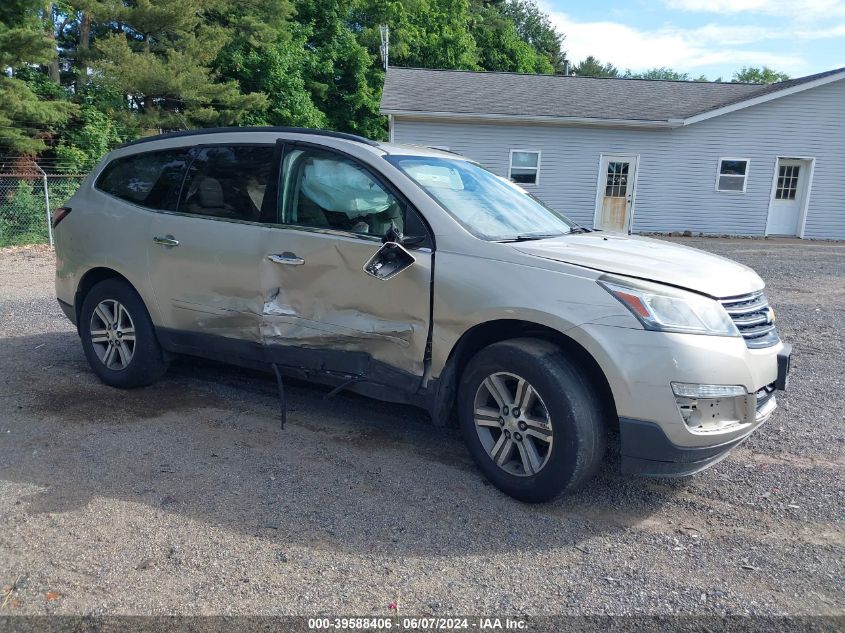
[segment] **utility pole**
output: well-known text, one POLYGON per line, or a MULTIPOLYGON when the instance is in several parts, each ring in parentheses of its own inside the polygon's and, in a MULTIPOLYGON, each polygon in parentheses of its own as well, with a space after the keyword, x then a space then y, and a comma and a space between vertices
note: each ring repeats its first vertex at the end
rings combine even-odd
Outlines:
POLYGON ((389 28, 387 24, 384 24, 379 26, 381 41, 380 52, 385 72, 387 71, 389 60, 389 28))

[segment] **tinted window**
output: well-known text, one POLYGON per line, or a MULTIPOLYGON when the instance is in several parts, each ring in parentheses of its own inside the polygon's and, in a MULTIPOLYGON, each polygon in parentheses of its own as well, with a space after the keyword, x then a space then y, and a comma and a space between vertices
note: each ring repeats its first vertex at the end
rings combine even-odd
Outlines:
POLYGON ((239 146, 216 146, 200 149, 190 166, 183 188, 178 210, 182 212, 245 221, 258 221, 265 217, 275 220, 274 204, 265 194, 270 183, 274 160, 274 146, 239 146), (269 212, 269 216, 262 214, 262 209, 269 212))
POLYGON ((155 209, 174 210, 187 161, 187 151, 183 149, 149 152, 115 159, 108 165, 97 181, 96 187, 105 192, 133 203, 155 209))
POLYGON ((282 223, 311 227, 332 229, 356 233, 383 236, 393 221, 400 230, 405 230, 405 212, 402 204, 361 166, 347 158, 324 151, 297 148, 288 152, 285 157, 283 174, 282 223))

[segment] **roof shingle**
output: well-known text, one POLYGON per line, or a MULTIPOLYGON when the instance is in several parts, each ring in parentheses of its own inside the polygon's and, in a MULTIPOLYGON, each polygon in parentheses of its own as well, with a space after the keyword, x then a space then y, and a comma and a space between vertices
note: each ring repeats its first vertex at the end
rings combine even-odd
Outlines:
POLYGON ((603 78, 487 72, 436 70, 389 67, 380 104, 383 112, 400 111, 421 113, 448 113, 468 115, 493 115, 662 122, 682 119, 728 105, 790 87, 845 70, 840 69, 775 84, 755 84, 603 78))

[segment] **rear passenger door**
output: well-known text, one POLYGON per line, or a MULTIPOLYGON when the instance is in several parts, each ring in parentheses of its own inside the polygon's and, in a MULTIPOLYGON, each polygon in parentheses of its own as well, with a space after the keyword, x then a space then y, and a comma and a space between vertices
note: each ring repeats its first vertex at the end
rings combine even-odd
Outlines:
MULTIPOLYGON (((154 217, 148 237, 149 270, 158 305, 164 321, 161 335, 170 346, 186 352, 201 350, 209 353, 209 346, 226 344, 208 335, 260 343, 260 319, 264 302, 258 279, 257 259, 260 248, 262 212, 275 213, 275 203, 266 196, 275 198, 276 166, 275 144, 199 146, 191 149, 189 162, 175 203, 154 217)), ((223 351, 230 354, 241 346, 223 351)), ((261 355, 256 345, 255 356, 261 355)))

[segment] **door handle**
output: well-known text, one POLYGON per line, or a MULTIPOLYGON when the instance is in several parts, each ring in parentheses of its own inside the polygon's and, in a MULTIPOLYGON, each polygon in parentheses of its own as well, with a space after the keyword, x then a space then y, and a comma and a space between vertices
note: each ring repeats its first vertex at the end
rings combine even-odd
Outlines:
POLYGON ((302 265, 305 263, 303 258, 297 256, 293 253, 289 252, 285 252, 280 254, 272 254, 267 256, 267 259, 274 263, 297 266, 302 265))
POLYGON ((179 241, 175 239, 172 235, 167 235, 163 237, 157 236, 153 238, 154 243, 168 247, 174 247, 179 245, 179 241))

